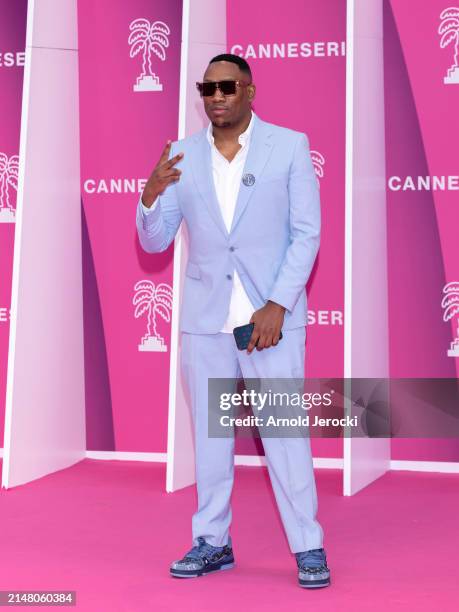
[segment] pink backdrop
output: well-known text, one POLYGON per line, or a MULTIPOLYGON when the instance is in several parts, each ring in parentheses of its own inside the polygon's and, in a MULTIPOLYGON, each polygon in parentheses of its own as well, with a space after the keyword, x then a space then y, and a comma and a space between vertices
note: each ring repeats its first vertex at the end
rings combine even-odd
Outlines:
MULTIPOLYGON (((271 3, 268 11, 264 0, 231 0, 227 5, 228 51, 244 56, 251 66, 257 91, 254 109, 261 118, 270 122, 304 132, 308 135, 320 187, 323 231, 319 256, 307 288, 310 319, 307 329, 307 352, 306 375, 312 377, 343 377, 344 247, 345 83, 346 0, 313 1, 293 0, 287 3, 271 3)), ((322 440, 314 439, 313 443, 315 456, 342 457, 342 442, 336 439, 322 440)), ((239 440, 238 453, 252 452, 253 445, 250 440, 239 440)))
POLYGON ((127 451, 166 451, 170 336, 171 293, 173 246, 164 254, 153 257, 142 250, 138 242, 135 226, 135 210, 143 185, 142 180, 149 176, 167 140, 177 138, 180 66, 181 0, 136 0, 126 3, 109 0, 79 0, 79 16, 81 143, 81 158, 84 241, 85 336, 87 421, 87 449, 127 451))
MULTIPOLYGON (((454 47, 459 41, 459 4, 456 10, 456 24, 447 21, 451 16, 440 17, 443 10, 451 6, 448 1, 431 0, 416 4, 416 10, 404 0, 386 0, 384 19, 385 47, 386 146, 387 166, 390 359, 391 377, 457 377, 458 359, 446 353, 457 334, 459 303, 458 209, 459 188, 457 144, 459 137, 459 84, 444 84, 444 78, 454 61, 454 47), (427 177, 450 177, 445 189, 425 189, 427 177), (457 291, 448 294, 452 304, 448 311, 442 305, 443 287, 456 280, 457 291), (456 37, 443 48, 439 45, 443 37, 439 32, 440 26, 456 37), (444 321, 444 313, 453 315, 448 321, 444 321), (424 180, 418 185, 418 177, 424 180)), ((392 440, 393 459, 444 460, 459 461, 459 445, 457 440, 413 440, 392 440)))
POLYGON ((0 0, 0 116, 0 448, 3 445, 5 400, 11 295, 12 267, 14 240, 19 145, 25 40, 27 0, 17 0, 13 3, 9 0, 0 0))
MULTIPOLYGON (((84 267, 87 439, 89 450, 166 451, 170 329, 170 293, 173 251, 151 257, 139 248, 133 219, 138 196, 167 138, 177 138, 181 20, 181 0, 133 0, 130 4, 105 0, 79 0, 79 20, 84 267), (148 29, 139 19, 156 22, 156 31, 168 39, 148 57, 143 52, 148 29), (151 91, 158 77, 163 91, 151 91)), ((456 238, 458 193, 457 162, 459 84, 443 82, 452 69, 458 32, 447 22, 455 16, 440 16, 450 3, 431 0, 416 5, 416 16, 405 0, 385 0, 385 82, 388 195, 388 240, 391 376, 457 376, 457 359, 446 353, 457 336, 458 312, 445 321, 446 307, 441 307, 445 284, 459 280, 459 261, 456 238), (450 177, 445 189, 412 189, 419 177, 450 177), (451 40, 442 37, 438 27, 451 31, 451 40)), ((244 55, 252 66, 257 87, 256 112, 266 120, 308 133, 321 191, 323 228, 320 254, 308 288, 310 314, 306 376, 342 376, 343 369, 344 230, 345 0, 301 1, 270 5, 269 12, 262 0, 228 0, 228 50, 244 55)), ((27 0, 0 0, 0 85, 1 89, 0 142, 1 205, 15 205, 27 0)), ((3 437, 14 219, 0 222, 0 433, 3 437)), ((456 440, 393 440, 394 459, 459 460, 459 448, 456 440)), ((340 440, 313 440, 315 456, 342 456, 340 440)), ((247 440, 239 440, 238 453, 257 453, 260 447, 247 440)))

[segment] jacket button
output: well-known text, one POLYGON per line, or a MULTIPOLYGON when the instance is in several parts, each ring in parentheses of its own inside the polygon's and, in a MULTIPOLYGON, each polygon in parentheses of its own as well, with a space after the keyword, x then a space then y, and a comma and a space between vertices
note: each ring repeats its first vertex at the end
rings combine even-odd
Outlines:
POLYGON ((236 247, 232 246, 228 249, 232 252, 236 249, 234 248, 236 247))
POLYGON ((231 274, 227 274, 226 277, 228 280, 231 280, 232 278, 231 274))

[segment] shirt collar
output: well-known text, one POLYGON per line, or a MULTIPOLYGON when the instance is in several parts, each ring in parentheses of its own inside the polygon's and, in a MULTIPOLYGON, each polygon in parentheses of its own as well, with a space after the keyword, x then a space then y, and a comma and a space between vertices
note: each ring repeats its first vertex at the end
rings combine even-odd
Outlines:
MULTIPOLYGON (((246 145, 249 141, 253 129, 255 113, 252 110, 251 115, 251 119, 248 126, 244 132, 239 135, 238 140, 239 144, 242 146, 246 145)), ((210 121, 207 130, 207 139, 212 146, 214 143, 214 139, 212 131, 212 124, 210 121)))

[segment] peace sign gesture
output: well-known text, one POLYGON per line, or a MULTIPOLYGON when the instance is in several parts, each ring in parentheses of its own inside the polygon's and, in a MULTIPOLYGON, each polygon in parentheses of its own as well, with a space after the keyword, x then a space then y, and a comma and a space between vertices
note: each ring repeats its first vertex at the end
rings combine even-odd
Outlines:
POLYGON ((142 203, 149 208, 160 194, 162 194, 168 185, 179 180, 182 171, 174 167, 183 157, 184 153, 179 153, 169 160, 171 145, 171 141, 168 141, 161 155, 158 163, 154 169, 145 186, 142 196, 142 203))

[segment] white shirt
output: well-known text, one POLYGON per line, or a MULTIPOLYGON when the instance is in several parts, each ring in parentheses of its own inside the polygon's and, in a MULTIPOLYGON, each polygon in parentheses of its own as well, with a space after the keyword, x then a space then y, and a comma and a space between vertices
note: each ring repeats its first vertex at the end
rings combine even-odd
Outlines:
MULTIPOLYGON (((210 122, 207 131, 207 138, 211 147, 211 154, 213 178, 218 202, 224 222, 229 233, 234 215, 243 170, 249 149, 254 120, 254 113, 252 112, 251 120, 245 132, 239 135, 238 141, 241 147, 230 163, 219 151, 215 145, 212 130, 212 126, 210 122)), ((236 269, 234 269, 233 283, 228 316, 220 332, 232 333, 234 327, 247 324, 255 310, 246 293, 236 269)), ((157 199, 149 209, 142 204, 142 208, 147 215, 156 207, 157 199)))

